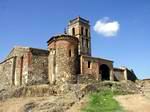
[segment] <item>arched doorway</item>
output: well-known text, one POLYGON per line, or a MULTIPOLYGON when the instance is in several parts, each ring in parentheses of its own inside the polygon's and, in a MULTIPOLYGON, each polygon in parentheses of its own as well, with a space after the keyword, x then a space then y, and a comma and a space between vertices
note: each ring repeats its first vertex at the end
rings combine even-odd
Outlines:
POLYGON ((101 76, 101 80, 110 80, 110 70, 108 66, 104 64, 102 64, 99 69, 100 74, 101 76))

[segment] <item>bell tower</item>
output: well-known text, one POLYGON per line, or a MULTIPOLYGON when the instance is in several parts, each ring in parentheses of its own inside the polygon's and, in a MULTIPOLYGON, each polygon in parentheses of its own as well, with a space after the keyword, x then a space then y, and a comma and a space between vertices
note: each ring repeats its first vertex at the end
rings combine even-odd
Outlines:
POLYGON ((79 41, 78 49, 79 55, 86 55, 91 56, 91 43, 90 28, 89 21, 80 17, 78 17, 72 20, 70 20, 68 27, 67 33, 70 35, 77 37, 79 41))

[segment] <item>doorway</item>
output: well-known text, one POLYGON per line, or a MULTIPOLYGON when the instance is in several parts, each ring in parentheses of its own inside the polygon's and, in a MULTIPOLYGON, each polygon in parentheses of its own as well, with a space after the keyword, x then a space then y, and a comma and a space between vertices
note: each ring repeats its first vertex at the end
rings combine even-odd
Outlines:
POLYGON ((110 70, 108 66, 104 64, 102 64, 99 69, 100 74, 101 76, 101 80, 110 80, 110 70))

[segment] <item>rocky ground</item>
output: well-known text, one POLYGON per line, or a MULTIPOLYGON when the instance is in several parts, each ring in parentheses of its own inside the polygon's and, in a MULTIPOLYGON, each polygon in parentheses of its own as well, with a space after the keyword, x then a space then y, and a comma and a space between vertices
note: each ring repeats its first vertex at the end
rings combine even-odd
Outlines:
MULTIPOLYGON (((129 104, 130 100, 133 101, 135 100, 132 105, 135 103, 135 107, 137 102, 141 102, 141 103, 138 104, 141 105, 147 104, 144 106, 150 106, 146 103, 150 104, 145 97, 149 97, 149 93, 148 88, 150 83, 148 82, 142 82, 142 81, 134 83, 129 81, 125 82, 126 81, 120 82, 113 82, 108 81, 104 82, 100 82, 84 84, 63 84, 55 86, 44 85, 36 86, 24 87, 16 88, 12 88, 12 91, 9 87, 9 90, 3 88, 0 92, 0 112, 80 112, 80 109, 85 105, 88 100, 87 95, 88 94, 93 91, 101 91, 109 88, 113 91, 117 91, 123 94, 126 94, 122 97, 123 96, 119 96, 117 99, 121 104, 123 107, 127 108, 125 104, 129 104), (136 99, 137 95, 125 96, 127 94, 141 94, 143 95, 139 95, 139 100, 136 99), (145 103, 142 102, 143 100, 145 103)), ((146 111, 141 111, 144 112, 148 112, 146 111)), ((133 110, 129 111, 132 112, 132 111, 133 110)))
POLYGON ((66 96, 58 96, 60 97, 56 96, 42 97, 29 97, 15 98, 9 99, 5 101, 0 103, 0 112, 64 112, 76 102, 75 99, 71 98, 73 97, 68 95, 66 96))

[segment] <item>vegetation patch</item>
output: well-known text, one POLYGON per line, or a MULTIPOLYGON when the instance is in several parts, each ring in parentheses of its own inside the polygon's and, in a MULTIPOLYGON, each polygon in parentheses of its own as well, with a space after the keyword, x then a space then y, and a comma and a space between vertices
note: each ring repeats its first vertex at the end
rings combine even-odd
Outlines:
POLYGON ((105 91, 95 92, 90 94, 89 97, 89 101, 87 105, 80 111, 83 112, 123 112, 123 110, 119 104, 113 97, 113 96, 118 95, 118 92, 113 92, 110 90, 103 90, 105 91))

